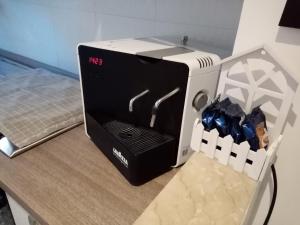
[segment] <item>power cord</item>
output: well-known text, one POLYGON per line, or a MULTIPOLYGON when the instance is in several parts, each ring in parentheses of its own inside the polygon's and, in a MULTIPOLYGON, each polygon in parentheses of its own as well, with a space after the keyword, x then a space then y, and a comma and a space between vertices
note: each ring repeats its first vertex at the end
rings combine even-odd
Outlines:
POLYGON ((278 185, 277 181, 277 177, 276 170, 274 165, 275 164, 271 165, 271 169, 273 178, 274 188, 272 199, 269 209, 267 216, 263 224, 264 225, 268 225, 269 221, 273 211, 275 204, 277 196, 277 185, 278 185))

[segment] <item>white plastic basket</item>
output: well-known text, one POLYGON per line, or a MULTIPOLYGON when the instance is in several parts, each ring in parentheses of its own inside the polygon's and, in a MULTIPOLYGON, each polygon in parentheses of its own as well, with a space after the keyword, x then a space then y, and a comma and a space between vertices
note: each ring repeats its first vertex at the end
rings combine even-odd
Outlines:
POLYGON ((220 164, 231 166, 234 170, 239 172, 243 172, 253 179, 258 180, 262 172, 265 171, 264 166, 267 167, 269 164, 274 162, 275 157, 278 146, 282 138, 282 135, 274 142, 270 146, 267 151, 263 148, 256 151, 250 150, 250 147, 247 141, 237 144, 233 142, 233 138, 229 135, 224 137, 225 138, 220 137, 218 132, 215 128, 209 132, 205 131, 200 119, 196 119, 194 126, 191 147, 193 150, 203 152, 207 157, 211 158, 215 158, 220 164))
POLYGON ((282 138, 282 132, 287 122, 287 119, 292 108, 293 97, 296 91, 298 84, 286 69, 281 65, 268 48, 264 46, 250 51, 240 55, 223 60, 218 66, 220 67, 220 76, 217 94, 220 94, 222 98, 228 97, 235 103, 239 103, 246 113, 250 113, 252 109, 258 106, 263 110, 266 116, 270 144, 268 150, 260 149, 256 151, 251 150, 247 141, 237 144, 234 143, 232 137, 229 135, 223 138, 219 136, 218 130, 214 129, 209 132, 205 131, 200 118, 195 120, 191 142, 191 148, 196 151, 201 151, 209 157, 214 158, 222 164, 230 166, 235 170, 239 172, 243 172, 253 179, 258 180, 263 179, 267 168, 275 161, 277 150, 282 138))

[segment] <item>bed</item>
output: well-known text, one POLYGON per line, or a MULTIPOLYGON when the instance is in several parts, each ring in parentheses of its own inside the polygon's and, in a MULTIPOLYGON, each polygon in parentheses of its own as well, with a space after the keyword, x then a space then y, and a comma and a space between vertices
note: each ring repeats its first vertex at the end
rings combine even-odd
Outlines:
POLYGON ((41 68, 32 68, 6 58, 0 57, 0 151, 9 157, 13 157, 49 139, 82 123, 83 118, 80 87, 79 80, 41 68))

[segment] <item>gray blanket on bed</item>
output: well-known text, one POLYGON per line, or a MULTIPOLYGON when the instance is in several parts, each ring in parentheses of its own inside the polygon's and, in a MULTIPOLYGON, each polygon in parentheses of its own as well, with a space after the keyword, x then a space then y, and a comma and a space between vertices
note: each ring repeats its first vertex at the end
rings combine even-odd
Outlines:
POLYGON ((80 90, 80 86, 77 80, 60 75, 41 69, 28 69, 28 70, 14 74, 4 76, 0 76, 0 132, 4 135, 17 146, 21 148, 37 141, 59 130, 79 123, 83 120, 80 90))

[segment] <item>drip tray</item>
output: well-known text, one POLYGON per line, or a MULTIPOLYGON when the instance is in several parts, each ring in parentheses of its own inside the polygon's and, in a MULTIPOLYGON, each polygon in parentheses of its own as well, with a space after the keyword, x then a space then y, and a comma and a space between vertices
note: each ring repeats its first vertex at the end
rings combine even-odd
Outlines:
POLYGON ((139 127, 135 127, 134 125, 125 123, 118 121, 111 121, 102 125, 105 130, 111 134, 130 151, 134 154, 139 154, 141 153, 173 141, 176 140, 171 136, 162 134, 153 130, 139 127))

